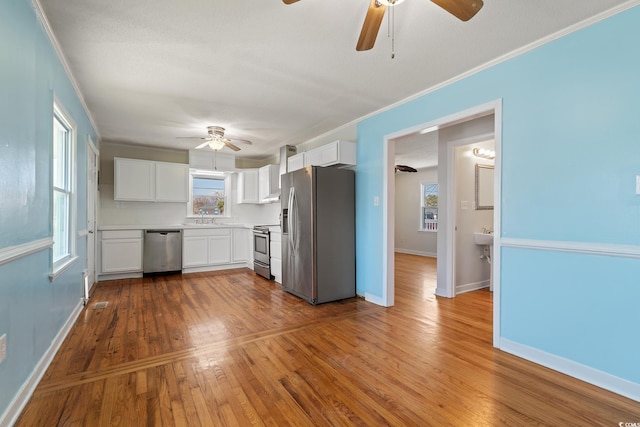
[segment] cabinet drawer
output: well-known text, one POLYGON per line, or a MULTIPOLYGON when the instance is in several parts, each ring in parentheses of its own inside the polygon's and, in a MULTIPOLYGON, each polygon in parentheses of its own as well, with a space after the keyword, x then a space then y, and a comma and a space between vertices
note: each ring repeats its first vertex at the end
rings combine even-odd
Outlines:
POLYGON ((142 238, 142 230, 106 230, 102 232, 102 240, 113 239, 127 239, 131 238, 133 239, 138 238, 142 238))
POLYGON ((183 229, 183 236, 187 237, 196 236, 231 236, 231 228, 205 228, 203 229, 183 229))

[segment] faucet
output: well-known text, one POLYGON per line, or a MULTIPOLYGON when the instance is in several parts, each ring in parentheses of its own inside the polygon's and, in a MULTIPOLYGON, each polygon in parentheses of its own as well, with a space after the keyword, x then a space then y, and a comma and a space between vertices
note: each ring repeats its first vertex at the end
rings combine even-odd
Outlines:
POLYGON ((483 227, 482 229, 483 234, 492 234, 493 232, 492 228, 483 227))
POLYGON ((201 209, 200 208, 199 212, 201 216, 200 222, 201 224, 205 224, 204 220, 204 216, 206 212, 205 210, 201 209))

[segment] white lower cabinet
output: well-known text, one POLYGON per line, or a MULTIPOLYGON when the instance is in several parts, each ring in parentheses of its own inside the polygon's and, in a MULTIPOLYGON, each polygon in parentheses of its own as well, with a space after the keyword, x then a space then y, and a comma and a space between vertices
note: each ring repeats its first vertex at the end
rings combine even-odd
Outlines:
POLYGON ((188 267, 204 266, 209 263, 208 252, 208 244, 209 238, 206 236, 187 236, 187 230, 185 230, 183 237, 183 251, 182 256, 183 264, 183 268, 188 267))
POLYGON ((281 249, 281 233, 272 231, 270 234, 270 263, 271 273, 274 277, 274 280, 278 283, 282 284, 282 272, 281 249))
POLYGON ((193 271, 204 271, 211 269, 235 268, 241 263, 249 262, 249 230, 242 228, 205 228, 201 229, 183 229, 183 269, 198 269, 193 271))
POLYGON ((232 230, 233 238, 233 247, 232 262, 248 262, 250 258, 250 230, 241 228, 235 228, 232 230))
POLYGON ((143 268, 143 239, 142 230, 110 230, 101 232, 101 258, 100 256, 101 265, 100 270, 101 274, 115 274, 137 272, 142 272, 143 268))
MULTIPOLYGON (((208 244, 209 246, 209 256, 208 260, 210 265, 223 264, 231 262, 231 237, 228 233, 227 235, 220 235, 210 236, 208 244)), ((231 230, 223 230, 228 232, 231 230)))

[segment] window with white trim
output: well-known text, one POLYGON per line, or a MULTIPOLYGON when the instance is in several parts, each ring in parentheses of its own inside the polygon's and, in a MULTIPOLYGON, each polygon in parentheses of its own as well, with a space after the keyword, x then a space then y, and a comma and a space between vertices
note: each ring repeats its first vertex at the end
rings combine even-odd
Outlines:
POLYGON ((438 184, 433 183, 421 184, 421 222, 420 231, 437 231, 438 227, 438 184))
POLYGON ((189 176, 190 186, 190 197, 188 205, 188 216, 205 216, 209 217, 220 216, 229 216, 229 207, 228 200, 230 187, 230 178, 227 174, 223 173, 208 171, 203 171, 192 169, 189 176))
POLYGON ((62 271, 76 259, 75 226, 75 126, 70 118, 58 104, 54 103, 52 161, 52 198, 53 202, 52 219, 53 248, 52 252, 53 278, 62 271))

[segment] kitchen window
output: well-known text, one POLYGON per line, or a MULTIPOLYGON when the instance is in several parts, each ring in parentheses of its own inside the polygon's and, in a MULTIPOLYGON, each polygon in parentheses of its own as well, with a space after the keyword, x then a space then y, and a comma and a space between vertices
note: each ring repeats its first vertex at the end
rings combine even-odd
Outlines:
POLYGON ((190 200, 188 206, 188 215, 192 217, 203 216, 229 216, 229 210, 227 201, 230 187, 229 183, 230 179, 226 174, 213 172, 190 170, 190 200))
POLYGON ((75 239, 76 230, 75 215, 75 174, 76 164, 75 153, 76 149, 75 126, 69 116, 58 103, 54 102, 52 162, 52 197, 53 201, 52 220, 53 247, 52 252, 52 273, 49 278, 53 280, 73 263, 77 259, 75 239))
POLYGON ((437 232, 438 226, 438 184, 433 183, 421 184, 421 223, 420 230, 423 231, 437 232))

